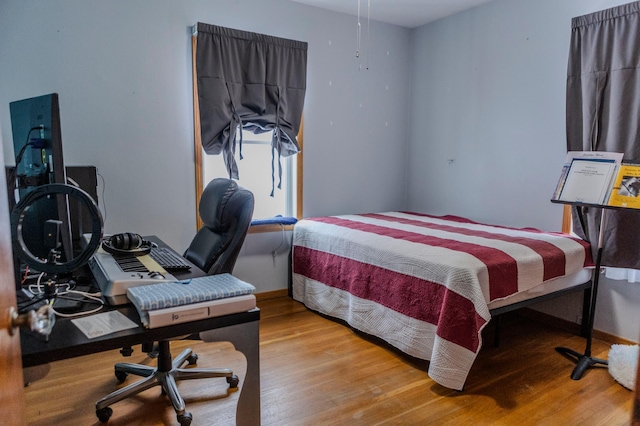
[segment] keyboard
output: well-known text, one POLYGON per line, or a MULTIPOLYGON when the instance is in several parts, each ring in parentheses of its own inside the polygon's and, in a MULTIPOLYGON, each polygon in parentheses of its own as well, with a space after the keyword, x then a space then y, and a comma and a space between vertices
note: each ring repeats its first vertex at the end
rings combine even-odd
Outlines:
POLYGON ((149 256, 154 260, 167 271, 183 271, 191 269, 191 265, 181 256, 169 249, 161 247, 152 247, 149 256))
POLYGON ((88 264, 99 288, 108 303, 112 305, 128 304, 127 289, 131 287, 178 280, 148 254, 139 256, 131 255, 124 255, 114 256, 100 248, 89 260, 88 264))

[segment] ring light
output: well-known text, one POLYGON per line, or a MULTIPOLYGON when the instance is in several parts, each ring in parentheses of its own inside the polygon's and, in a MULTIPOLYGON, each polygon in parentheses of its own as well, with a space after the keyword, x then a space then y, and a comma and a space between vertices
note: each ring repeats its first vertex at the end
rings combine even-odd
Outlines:
POLYGON ((19 258, 31 267, 38 271, 52 274, 56 274, 72 272, 85 265, 98 248, 102 237, 102 216, 94 200, 84 191, 76 187, 64 184, 48 184, 39 186, 24 196, 11 212, 11 229, 13 246, 19 258), (26 214, 34 202, 49 195, 67 195, 75 197, 87 210, 91 217, 91 238, 88 244, 79 255, 64 263, 46 262, 33 255, 26 245, 23 236, 23 222, 26 214))

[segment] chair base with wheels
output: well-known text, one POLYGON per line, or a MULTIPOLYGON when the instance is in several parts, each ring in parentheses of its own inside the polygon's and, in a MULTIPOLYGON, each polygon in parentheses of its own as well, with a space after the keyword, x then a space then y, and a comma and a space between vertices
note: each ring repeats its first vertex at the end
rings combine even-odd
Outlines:
POLYGON ((192 419, 192 414, 186 411, 184 401, 178 392, 177 381, 182 380, 225 377, 231 388, 236 388, 239 383, 238 377, 229 369, 208 369, 192 368, 184 369, 180 367, 186 362, 191 366, 197 363, 197 355, 193 353, 191 349, 186 349, 172 360, 168 341, 160 341, 158 349, 158 363, 157 367, 128 363, 119 363, 115 365, 115 376, 122 383, 130 373, 145 378, 137 382, 115 391, 96 402, 96 415, 101 422, 107 422, 113 413, 110 405, 158 385, 162 387, 162 391, 170 400, 176 412, 178 422, 182 426, 190 426, 192 419))

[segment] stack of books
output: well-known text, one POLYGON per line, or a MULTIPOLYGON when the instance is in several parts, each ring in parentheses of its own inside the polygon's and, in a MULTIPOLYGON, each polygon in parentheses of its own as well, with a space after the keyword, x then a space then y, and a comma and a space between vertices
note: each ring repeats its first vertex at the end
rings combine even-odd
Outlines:
POLYGON ((168 282, 132 287, 127 290, 127 296, 136 308, 145 327, 153 328, 246 311, 256 308, 255 287, 229 274, 219 274, 195 278, 189 280, 168 282))

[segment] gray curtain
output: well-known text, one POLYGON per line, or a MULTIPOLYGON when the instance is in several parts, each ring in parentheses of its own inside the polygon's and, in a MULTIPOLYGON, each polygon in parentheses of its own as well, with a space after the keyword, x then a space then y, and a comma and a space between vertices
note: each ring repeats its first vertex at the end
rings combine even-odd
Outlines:
MULTIPOLYGON (((567 122, 567 147, 569 151, 604 151, 624 153, 623 162, 640 163, 640 16, 640 2, 634 2, 573 19, 568 67, 566 112, 567 122)), ((628 209, 607 210, 602 265, 607 266, 640 269, 640 211, 628 209)), ((585 222, 581 223, 574 209, 574 228, 578 234, 589 239, 595 248, 600 224, 601 208, 582 208, 585 214, 585 222)))
POLYGON ((296 138, 300 127, 306 87, 307 43, 202 23, 197 23, 196 67, 200 115, 202 146, 207 154, 222 154, 230 178, 238 179, 238 169, 235 157, 237 144, 241 155, 241 136, 236 142, 236 130, 239 126, 254 133, 273 132, 272 145, 272 183, 274 178, 274 163, 273 152, 277 153, 279 174, 281 178, 280 156, 288 156, 298 153, 300 149, 296 138))

